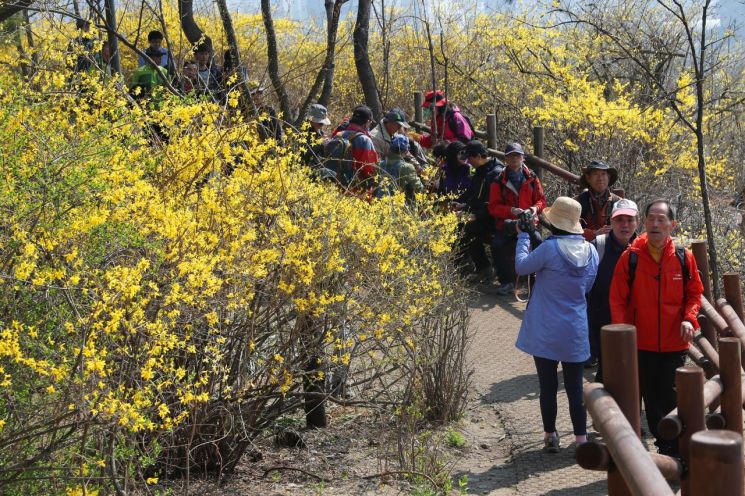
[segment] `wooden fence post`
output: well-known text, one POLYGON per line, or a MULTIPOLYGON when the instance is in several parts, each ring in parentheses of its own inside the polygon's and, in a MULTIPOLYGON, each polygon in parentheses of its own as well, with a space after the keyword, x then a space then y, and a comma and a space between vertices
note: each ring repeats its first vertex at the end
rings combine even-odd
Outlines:
MULTIPOLYGON (((605 388, 613 397, 636 434, 640 437, 639 385, 638 374, 638 359, 635 326, 626 324, 604 325, 601 330, 601 350, 603 359, 601 363, 605 388)), ((608 491, 611 496, 631 494, 628 485, 617 467, 611 466, 608 471, 608 491)))
MULTIPOLYGON (((705 429, 704 411, 705 407, 703 390, 704 384, 704 372, 699 366, 685 366, 676 369, 676 380, 678 413, 683 423, 684 429, 678 439, 679 452, 684 465, 689 465, 689 448, 691 436, 695 433, 705 429)), ((696 493, 691 493, 689 477, 681 481, 681 496, 688 496, 696 493)))
POLYGON ((497 149, 497 123, 495 114, 487 114, 486 117, 487 141, 487 148, 497 149))
POLYGON ((738 338, 731 337, 720 340, 720 377, 724 386, 721 398, 721 411, 726 421, 726 429, 734 432, 742 436, 743 432, 743 417, 742 376, 740 342, 738 338))
POLYGON ((742 436, 732 432, 720 430, 721 431, 704 431, 695 433, 691 438, 690 449, 690 460, 689 485, 692 494, 699 496, 743 495, 743 457, 742 436))
POLYGON ((703 293, 707 300, 713 301, 711 290, 711 283, 709 269, 707 249, 707 244, 705 240, 691 240, 691 250, 695 258, 700 275, 702 283, 704 287, 704 293, 703 293))
POLYGON ((723 279, 725 298, 735 311, 741 321, 745 322, 742 293, 740 282, 740 278, 738 273, 727 273, 723 275, 723 279))
POLYGON ((424 102, 423 93, 420 91, 414 91, 414 121, 419 123, 423 123, 423 110, 422 105, 424 102))

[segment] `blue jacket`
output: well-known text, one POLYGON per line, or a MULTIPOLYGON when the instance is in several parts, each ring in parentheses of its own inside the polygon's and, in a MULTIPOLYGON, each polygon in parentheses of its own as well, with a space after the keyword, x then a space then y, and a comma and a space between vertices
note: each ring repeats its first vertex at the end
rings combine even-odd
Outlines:
POLYGON ((527 233, 519 233, 515 262, 517 275, 536 273, 535 285, 523 319, 516 344, 517 348, 531 355, 566 362, 582 362, 590 358, 586 300, 585 296, 591 289, 597 272, 598 256, 595 248, 580 235, 551 236, 534 251, 529 253, 530 242, 527 233))

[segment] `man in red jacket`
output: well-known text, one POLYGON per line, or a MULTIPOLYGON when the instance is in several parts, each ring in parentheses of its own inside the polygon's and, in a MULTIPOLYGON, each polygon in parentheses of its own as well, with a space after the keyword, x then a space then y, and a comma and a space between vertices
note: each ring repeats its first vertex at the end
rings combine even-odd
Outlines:
POLYGON ((675 247, 671 234, 676 227, 674 211, 668 200, 654 200, 646 207, 644 223, 646 232, 638 237, 621 256, 616 266, 610 288, 611 323, 625 323, 636 325, 640 388, 649 428, 660 453, 677 456, 677 444, 660 439, 657 428, 660 419, 676 407, 675 370, 684 365, 688 347, 698 326, 697 318, 703 288, 694 257, 689 250, 675 247))
POLYGON ((507 146, 504 153, 506 166, 491 184, 490 188, 488 208, 489 213, 495 220, 496 230, 492 239, 492 251, 500 284, 496 291, 499 295, 505 295, 514 289, 515 274, 514 259, 517 237, 515 225, 518 216, 525 210, 530 210, 533 217, 541 213, 546 206, 546 201, 543 189, 540 181, 534 173, 524 165, 524 152, 522 146, 518 143, 512 143, 507 146))

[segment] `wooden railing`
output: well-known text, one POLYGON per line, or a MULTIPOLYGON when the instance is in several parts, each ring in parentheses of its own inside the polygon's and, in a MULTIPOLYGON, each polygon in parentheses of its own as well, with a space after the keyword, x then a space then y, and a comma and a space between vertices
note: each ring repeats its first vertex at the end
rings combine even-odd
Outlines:
POLYGON ((628 495, 664 495, 673 493, 665 479, 680 482, 682 496, 742 495, 745 483, 743 477, 743 400, 745 393, 742 364, 745 347, 745 325, 743 321, 743 305, 739 274, 726 274, 725 298, 718 300, 715 306, 710 303, 710 285, 705 242, 695 241, 692 250, 702 271, 705 289, 699 319, 703 332, 697 332, 688 354, 696 364, 679 368, 676 373, 677 407, 661 420, 657 428, 661 438, 678 443, 680 460, 664 455, 648 453, 641 442, 636 331, 632 325, 611 325, 603 327, 601 334, 604 384, 592 383, 585 387, 585 404, 604 442, 591 441, 577 448, 577 464, 587 469, 608 471, 608 496, 628 495))

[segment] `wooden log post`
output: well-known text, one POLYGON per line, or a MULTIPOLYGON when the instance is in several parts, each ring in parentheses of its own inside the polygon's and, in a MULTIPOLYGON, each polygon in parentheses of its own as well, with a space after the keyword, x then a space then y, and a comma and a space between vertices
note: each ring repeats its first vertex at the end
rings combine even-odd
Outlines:
POLYGON ((723 281, 725 298, 739 317, 740 321, 745 322, 745 311, 743 307, 743 300, 739 273, 727 273, 723 275, 723 281))
POLYGON ((695 360, 699 359, 698 354, 701 354, 703 365, 696 363, 705 370, 707 379, 719 373, 720 357, 707 338, 701 332, 696 332, 693 341, 697 346, 693 346, 689 347, 689 355, 695 360))
POLYGON ((721 371, 721 378, 723 385, 723 391, 721 397, 721 412, 726 421, 726 429, 734 432, 742 436, 743 432, 743 409, 741 356, 740 341, 736 338, 724 338, 720 341, 721 371))
POLYGON ((711 284, 708 260, 707 243, 705 240, 691 240, 691 250, 695 258, 702 283, 704 287, 704 292, 703 294, 707 300, 712 301, 711 284))
MULTIPOLYGON (((533 153, 535 157, 544 158, 544 128, 541 126, 533 126, 533 153)), ((540 181, 543 181, 543 168, 535 168, 535 172, 540 181)))
MULTIPOLYGON (((676 369, 676 379, 678 414, 682 421, 684 428, 678 439, 678 446, 681 459, 684 465, 688 466, 689 460, 689 448, 691 436, 695 433, 705 429, 704 411, 705 407, 703 389, 704 391, 704 374, 702 368, 695 366, 686 366, 676 369)), ((690 482, 688 478, 684 478, 681 482, 681 496, 687 496, 692 495, 690 488, 690 482)))
MULTIPOLYGON (((577 447, 576 458, 578 465, 587 470, 602 471, 606 471, 611 470, 614 466, 613 460, 607 447, 604 443, 597 441, 590 441, 577 447)), ((683 470, 682 463, 676 458, 655 453, 649 453, 652 460, 664 478, 669 481, 678 481, 682 478, 683 470)))
POLYGON ((615 496, 622 494, 665 496, 673 496, 672 491, 639 438, 638 430, 633 427, 623 414, 621 408, 608 391, 599 383, 586 384, 584 391, 584 400, 596 428, 607 442, 607 447, 613 460, 613 464, 623 477, 627 485, 620 489, 616 486, 611 484, 609 478, 608 495, 615 496))
MULTIPOLYGON (((716 303, 718 311, 726 322, 731 333, 741 341, 741 351, 745 354, 745 325, 736 313, 732 306, 724 298, 720 298, 716 303)), ((745 361, 745 357, 741 357, 743 361, 745 361)))
MULTIPOLYGON (((658 432, 661 437, 666 440, 676 440, 683 430, 683 423, 678 413, 678 408, 675 408, 664 417, 661 420, 658 426, 658 432)), ((721 396, 724 389, 723 382, 719 376, 714 376, 703 384, 703 403, 707 407, 715 403, 721 396)))
POLYGON ((704 431, 693 434, 690 441, 690 459, 689 482, 690 494, 697 496, 743 495, 743 455, 742 436, 730 431, 719 430, 721 431, 704 431))
POLYGON ((705 316, 715 328, 719 337, 728 337, 731 333, 730 327, 722 316, 710 302, 709 300, 702 296, 701 303, 701 314, 705 316))
POLYGON ((701 329, 701 333, 711 345, 714 350, 718 350, 718 340, 717 338, 718 334, 716 329, 707 316, 700 312, 697 317, 701 329))
POLYGON ((495 114, 487 114, 486 117, 487 141, 487 148, 497 149, 497 122, 495 114))
MULTIPOLYGON (((639 399, 638 358, 635 326, 626 324, 612 324, 601 327, 601 350, 603 358, 601 363, 605 388, 613 397, 619 406, 623 414, 636 434, 640 438, 640 418, 639 399)), ((629 489, 620 471, 613 467, 608 472, 608 484, 609 494, 620 495, 629 494, 629 489)))
POLYGON ((414 118, 415 122, 419 123, 423 123, 423 110, 422 105, 424 102, 423 92, 419 91, 414 91, 414 118))

